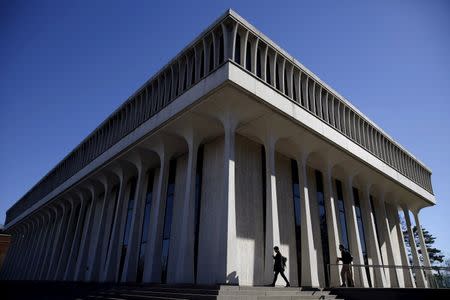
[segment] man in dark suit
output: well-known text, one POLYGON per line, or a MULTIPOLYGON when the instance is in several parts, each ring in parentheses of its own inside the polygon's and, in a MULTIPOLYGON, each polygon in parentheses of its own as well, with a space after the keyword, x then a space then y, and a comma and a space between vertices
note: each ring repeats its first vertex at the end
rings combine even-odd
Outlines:
POLYGON ((287 259, 281 255, 280 251, 278 246, 275 246, 274 249, 275 255, 273 255, 274 263, 274 278, 272 283, 271 286, 275 286, 275 283, 279 274, 281 274, 286 283, 286 287, 290 287, 290 284, 284 273, 284 272, 286 265, 286 261, 287 259))

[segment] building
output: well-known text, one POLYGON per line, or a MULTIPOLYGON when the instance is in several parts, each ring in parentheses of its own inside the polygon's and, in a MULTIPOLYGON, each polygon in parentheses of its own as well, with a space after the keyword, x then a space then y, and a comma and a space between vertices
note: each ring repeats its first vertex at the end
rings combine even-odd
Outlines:
MULTIPOLYGON (((7 212, 6 229, 12 236, 11 247, 0 275, 4 279, 143 282, 258 285, 270 283, 272 276, 272 247, 277 244, 288 259, 287 274, 293 285, 319 287, 340 285, 339 267, 335 265, 339 243, 351 249, 355 265, 385 265, 410 266, 399 220, 399 212, 404 214, 408 227, 408 235, 412 233, 410 212, 414 217, 414 223, 420 226, 418 214, 421 209, 435 204, 429 169, 344 98, 232 10, 225 13, 147 82, 101 124, 7 212)), ((423 270, 408 268, 354 267, 355 284, 365 287, 425 287, 428 283, 423 270)), ((414 266, 421 265, 416 247, 411 245, 414 266)), ((421 251, 426 252, 421 235, 421 251)))

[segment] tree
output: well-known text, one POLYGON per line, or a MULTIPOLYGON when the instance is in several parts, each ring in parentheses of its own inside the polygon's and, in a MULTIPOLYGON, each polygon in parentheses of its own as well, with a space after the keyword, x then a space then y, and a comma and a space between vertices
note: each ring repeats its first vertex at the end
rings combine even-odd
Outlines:
MULTIPOLYGON (((429 231, 424 228, 422 228, 424 238, 426 247, 430 261, 431 265, 442 264, 444 261, 444 256, 441 250, 437 249, 434 245, 436 239, 429 231)), ((407 246, 408 250, 408 254, 410 262, 412 262, 412 257, 410 245, 410 239, 406 227, 404 220, 401 220, 401 224, 406 246, 407 246)), ((413 230, 414 240, 419 256, 420 261, 423 262, 423 255, 421 250, 420 243, 418 228, 414 225, 413 230)))

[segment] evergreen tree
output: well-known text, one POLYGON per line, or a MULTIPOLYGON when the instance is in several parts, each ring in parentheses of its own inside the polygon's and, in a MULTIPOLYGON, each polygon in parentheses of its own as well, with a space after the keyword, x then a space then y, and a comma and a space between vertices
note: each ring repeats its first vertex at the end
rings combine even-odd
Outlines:
MULTIPOLYGON (((441 250, 434 247, 434 244, 436 239, 429 231, 424 228, 422 228, 424 238, 426 247, 430 261, 431 265, 442 264, 444 261, 444 256, 441 250)), ((412 254, 410 246, 410 239, 406 227, 406 222, 401 218, 401 225, 407 249, 410 263, 412 263, 412 254)), ((413 228, 414 241, 419 254, 419 258, 422 263, 424 260, 420 245, 419 234, 418 229, 415 225, 413 228)))

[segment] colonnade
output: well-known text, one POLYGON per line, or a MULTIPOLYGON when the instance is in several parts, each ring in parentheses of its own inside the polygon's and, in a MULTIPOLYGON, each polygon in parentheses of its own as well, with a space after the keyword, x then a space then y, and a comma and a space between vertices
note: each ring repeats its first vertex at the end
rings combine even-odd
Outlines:
MULTIPOLYGON (((157 282, 202 283, 196 278, 194 262, 195 218, 201 218, 196 211, 197 168, 199 147, 204 144, 204 138, 192 129, 183 132, 178 138, 163 136, 150 143, 142 143, 126 155, 85 180, 11 229, 12 244, 1 272, 1 279, 88 281, 157 282), (187 159, 184 177, 184 194, 175 199, 182 202, 176 245, 170 249, 171 260, 164 261, 164 244, 170 184, 171 161, 178 155, 182 148, 187 159), (147 203, 151 203, 151 210, 147 210, 147 203)), ((410 266, 398 215, 399 204, 388 191, 374 190, 370 180, 361 170, 346 168, 310 148, 298 146, 291 157, 296 163, 300 196, 301 250, 301 271, 290 273, 301 286, 340 286, 339 267, 332 265, 340 255, 338 247, 346 239, 356 265, 410 266), (320 171, 323 188, 323 220, 320 220, 316 189, 319 184, 311 174, 312 170, 320 171), (342 199, 345 219, 340 217, 338 203, 342 199), (337 191, 338 179, 342 185, 343 200, 337 191), (319 157, 320 164, 310 162, 313 156, 319 157), (326 227, 319 226, 325 220, 326 227)), ((227 276, 241 269, 237 248, 236 189, 235 139, 239 122, 231 117, 222 117, 223 135, 223 173, 219 175, 223 190, 216 192, 226 210, 218 211, 226 221, 220 229, 221 234, 218 238, 218 260, 216 274, 212 276, 217 283, 239 283, 238 277, 227 276)), ((270 282, 272 274, 272 246, 280 244, 280 219, 295 217, 278 214, 276 158, 277 148, 280 138, 267 132, 262 137, 265 165, 265 249, 264 280, 270 282)), ((427 281, 422 270, 408 268, 354 267, 355 285, 363 287, 427 287, 427 281)), ((413 236, 409 209, 403 205, 400 210, 404 211, 409 236, 413 236)), ((422 265, 414 242, 411 246, 414 267, 422 265)), ((427 254, 422 233, 419 229, 420 250, 427 254)), ((420 228, 418 211, 413 210, 415 224, 420 228)), ((424 266, 430 267, 429 258, 425 255, 424 266)))

